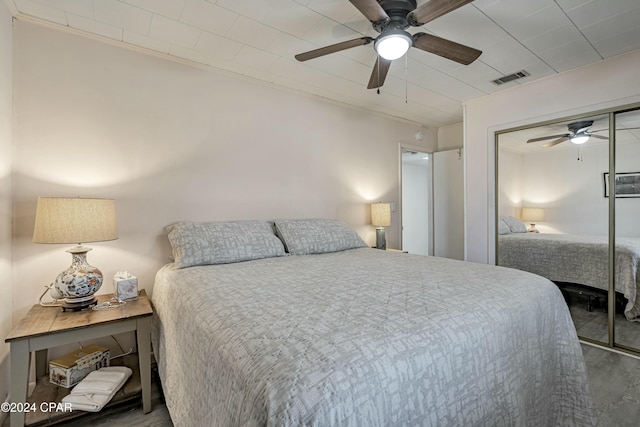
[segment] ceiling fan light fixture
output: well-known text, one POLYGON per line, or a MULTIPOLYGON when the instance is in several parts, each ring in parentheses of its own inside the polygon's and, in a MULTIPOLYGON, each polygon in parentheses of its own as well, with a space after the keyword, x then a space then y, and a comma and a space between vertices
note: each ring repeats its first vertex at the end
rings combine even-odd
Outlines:
POLYGON ((385 33, 378 37, 374 45, 376 52, 383 58, 387 60, 394 60, 403 56, 413 44, 413 40, 410 34, 402 30, 393 30, 385 33))
POLYGON ((582 134, 583 135, 577 135, 570 138, 571 142, 578 145, 586 143, 590 138, 590 137, 591 136, 582 134))

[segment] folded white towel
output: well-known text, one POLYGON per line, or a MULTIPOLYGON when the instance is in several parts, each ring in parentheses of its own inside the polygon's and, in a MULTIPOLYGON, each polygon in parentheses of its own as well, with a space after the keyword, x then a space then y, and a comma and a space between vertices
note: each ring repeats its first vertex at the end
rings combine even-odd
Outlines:
POLYGON ((72 390, 72 394, 98 394, 109 395, 114 387, 118 386, 126 376, 126 374, 122 372, 104 372, 96 371, 89 374, 72 390))
POLYGON ((101 410, 106 404, 110 400, 109 396, 103 395, 88 395, 74 394, 70 394, 62 399, 62 402, 70 404, 72 411, 79 410, 91 412, 97 412, 101 410))
POLYGON ((72 410, 80 410, 92 412, 98 412, 112 399, 115 394, 132 374, 132 370, 128 367, 114 366, 110 366, 90 373, 79 383, 74 388, 69 395, 63 398, 62 402, 71 404, 72 410))

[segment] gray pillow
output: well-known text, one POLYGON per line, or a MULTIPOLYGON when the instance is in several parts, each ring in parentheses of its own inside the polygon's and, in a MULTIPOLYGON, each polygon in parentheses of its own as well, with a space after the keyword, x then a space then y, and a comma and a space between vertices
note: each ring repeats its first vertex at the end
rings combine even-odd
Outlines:
POLYGON ((526 225, 520 220, 518 218, 511 216, 506 216, 505 218, 504 216, 504 221, 507 225, 512 233, 526 233, 527 231, 526 225))
POLYGON ((305 219, 301 220, 275 220, 276 232, 283 241, 288 252, 293 255, 319 254, 324 253, 342 251, 347 249, 368 247, 366 243, 357 235, 357 233, 344 223, 335 220, 325 219, 305 219))
POLYGON ((204 223, 180 222, 167 227, 168 235, 173 251, 174 264, 179 268, 201 265, 222 264, 286 255, 281 241, 275 234, 272 223, 264 221, 239 221, 235 222, 218 222, 204 223))
POLYGON ((498 220, 498 233, 499 235, 503 235, 511 233, 511 231, 509 227, 504 220, 503 217, 499 217, 498 220))

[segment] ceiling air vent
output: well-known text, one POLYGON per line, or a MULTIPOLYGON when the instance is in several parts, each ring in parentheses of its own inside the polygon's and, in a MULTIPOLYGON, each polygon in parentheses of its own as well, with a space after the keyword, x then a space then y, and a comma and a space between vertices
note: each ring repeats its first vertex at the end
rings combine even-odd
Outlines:
POLYGON ((522 78, 526 77, 531 75, 527 72, 528 71, 522 70, 515 73, 508 75, 506 75, 500 78, 491 81, 495 84, 500 85, 522 78))

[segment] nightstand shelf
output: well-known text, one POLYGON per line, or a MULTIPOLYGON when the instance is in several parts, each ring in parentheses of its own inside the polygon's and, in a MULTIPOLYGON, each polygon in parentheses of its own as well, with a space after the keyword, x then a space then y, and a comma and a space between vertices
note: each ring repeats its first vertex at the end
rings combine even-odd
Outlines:
MULTIPOLYGON (((128 302, 123 306, 109 310, 91 310, 75 312, 63 312, 60 308, 44 307, 35 304, 5 340, 11 344, 11 390, 12 402, 27 402, 27 384, 31 352, 35 352, 36 356, 35 360, 37 384, 31 399, 37 399, 43 402, 58 401, 68 393, 67 389, 48 391, 44 383, 49 381, 46 376, 48 348, 66 344, 75 343, 131 331, 136 332, 138 351, 137 361, 139 368, 134 371, 141 390, 144 414, 151 411, 151 379, 150 332, 152 307, 143 289, 137 300, 128 302)), ((10 418, 12 427, 23 426, 25 422, 25 412, 12 412, 10 418)), ((131 378, 121 391, 121 398, 132 398, 134 383, 131 378)), ((112 295, 103 295, 98 297, 98 302, 108 301, 112 295)), ((53 416, 58 414, 33 414, 36 418, 33 422, 39 422, 41 415, 53 416)), ((136 358, 129 358, 134 364, 136 358)), ((31 424, 31 416, 27 416, 28 420, 31 424)))
MULTIPOLYGON (((142 394, 141 380, 137 354, 132 354, 116 360, 112 366, 126 366, 132 369, 132 375, 122 388, 120 389, 109 403, 103 408, 103 412, 115 406, 119 406, 140 398, 142 394)), ((40 408, 40 404, 52 402, 61 402, 63 398, 69 394, 72 390, 50 383, 48 374, 37 378, 36 387, 33 393, 27 400, 30 404, 35 403, 36 408, 40 408)), ((84 416, 88 413, 82 411, 64 412, 49 411, 45 412, 39 411, 27 413, 25 419, 25 426, 30 426, 34 427, 39 426, 50 425, 84 416)))

